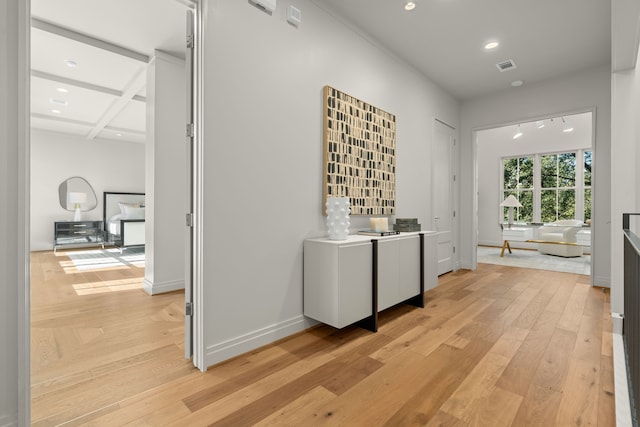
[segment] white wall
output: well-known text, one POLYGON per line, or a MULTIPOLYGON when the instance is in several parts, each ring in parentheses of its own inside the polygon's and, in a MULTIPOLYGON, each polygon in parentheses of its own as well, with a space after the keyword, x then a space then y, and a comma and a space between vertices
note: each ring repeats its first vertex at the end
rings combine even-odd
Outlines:
POLYGON ((474 268, 476 259, 475 248, 477 237, 473 234, 477 211, 473 195, 475 190, 476 166, 474 162, 474 131, 507 124, 527 121, 542 117, 556 116, 579 111, 593 109, 596 121, 595 132, 593 182, 594 205, 592 216, 592 247, 593 279, 595 284, 601 286, 610 286, 610 253, 611 213, 609 208, 611 201, 611 171, 610 167, 611 157, 610 137, 611 125, 611 106, 610 65, 604 66, 559 78, 511 89, 498 93, 465 101, 462 105, 461 122, 463 123, 460 139, 461 143, 460 224, 460 260, 462 268, 474 268))
MULTIPOLYGON (((302 11, 302 25, 297 29, 285 22, 285 7, 279 6, 272 17, 243 1, 221 0, 209 2, 206 18, 204 121, 204 340, 208 365, 301 330, 311 324, 302 315, 302 247, 304 238, 326 235, 322 212, 323 123, 323 85, 329 85, 394 114, 397 118, 397 215, 417 217, 422 224, 431 224, 429 166, 434 116, 458 127, 459 111, 458 102, 415 71, 359 35, 308 0, 295 0, 291 2, 302 11)), ((353 230, 366 227, 365 218, 353 218, 353 230)))
POLYGON ((28 248, 28 177, 28 60, 26 53, 28 45, 29 2, 17 0, 0 0, 0 236, 0 335, 0 426, 23 426, 29 424, 30 393, 29 388, 29 322, 28 299, 29 291, 28 268, 29 263, 28 248))
MULTIPOLYGON (((588 113, 566 116, 566 123, 574 127, 574 131, 569 133, 562 132, 562 125, 561 118, 556 117, 553 122, 544 119, 545 127, 537 129, 535 122, 519 125, 525 134, 515 141, 512 137, 517 126, 511 125, 477 132, 477 147, 478 221, 478 245, 503 245, 502 234, 499 224, 501 220, 502 208, 498 205, 502 202, 501 179, 501 161, 502 157, 508 157, 559 152, 590 148, 592 143, 592 115, 588 113)), ((510 246, 536 248, 538 244, 531 244, 512 242, 510 246)))
POLYGON ((103 191, 130 192, 144 192, 145 178, 144 174, 145 168, 144 145, 135 143, 98 140, 91 141, 81 137, 35 130, 31 131, 31 250, 52 250, 54 221, 73 218, 74 213, 65 210, 59 205, 58 190, 59 184, 70 177, 77 176, 85 178, 94 189, 98 202, 96 209, 82 213, 82 218, 89 220, 103 220, 103 191))
POLYGON ((146 228, 145 232, 146 250, 144 290, 150 294, 172 291, 184 288, 185 266, 185 223, 187 182, 186 161, 186 89, 184 61, 157 50, 148 68, 147 79, 147 142, 145 150, 146 164, 146 228))
MULTIPOLYGON (((612 173, 611 202, 612 233, 611 238, 612 252, 610 261, 612 270, 611 309, 613 313, 624 313, 623 260, 623 246, 622 213, 640 213, 640 191, 638 166, 640 162, 640 128, 638 121, 640 114, 640 71, 637 67, 632 69, 613 73, 612 78, 612 154, 611 167, 612 173)), ((636 234, 640 234, 640 230, 635 229, 636 234)))

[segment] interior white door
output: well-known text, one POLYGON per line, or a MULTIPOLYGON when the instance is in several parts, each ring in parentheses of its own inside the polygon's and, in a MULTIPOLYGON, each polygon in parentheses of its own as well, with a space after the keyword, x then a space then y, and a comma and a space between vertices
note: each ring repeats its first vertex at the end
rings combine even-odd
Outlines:
POLYGON ((432 202, 434 216, 431 228, 437 232, 437 270, 439 275, 453 270, 453 257, 454 253, 453 238, 454 213, 453 206, 453 184, 454 180, 452 162, 453 147, 455 143, 455 133, 454 129, 438 120, 434 120, 434 137, 432 161, 433 185, 432 202))
POLYGON ((187 104, 186 118, 187 128, 186 143, 187 157, 187 180, 186 185, 187 203, 186 210, 187 216, 185 234, 185 322, 185 334, 184 338, 185 358, 189 360, 193 355, 193 243, 194 179, 193 175, 194 153, 194 135, 193 131, 194 123, 194 46, 194 15, 191 10, 187 10, 186 17, 186 31, 187 37, 186 60, 187 104))

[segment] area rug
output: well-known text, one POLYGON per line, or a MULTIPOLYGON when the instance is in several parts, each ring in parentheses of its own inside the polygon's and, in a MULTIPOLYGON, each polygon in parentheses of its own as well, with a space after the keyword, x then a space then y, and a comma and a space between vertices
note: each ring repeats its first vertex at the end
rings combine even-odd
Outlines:
POLYGON ((144 267, 145 263, 145 247, 133 247, 124 249, 121 254, 120 249, 115 248, 74 251, 67 252, 66 254, 71 260, 74 266, 78 270, 89 270, 111 268, 123 266, 127 266, 144 267))
POLYGON ((585 255, 578 257, 566 258, 557 256, 542 254, 535 250, 525 250, 513 249, 512 254, 505 250, 504 257, 500 257, 501 248, 495 247, 478 246, 477 251, 477 259, 478 263, 483 263, 537 269, 580 274, 585 275, 590 275, 591 267, 591 255, 585 255))

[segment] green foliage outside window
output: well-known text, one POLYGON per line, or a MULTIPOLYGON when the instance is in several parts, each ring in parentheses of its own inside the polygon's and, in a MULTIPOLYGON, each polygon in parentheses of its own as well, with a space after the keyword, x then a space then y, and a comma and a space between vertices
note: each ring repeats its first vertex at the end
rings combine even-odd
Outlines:
MULTIPOLYGON (((530 222, 533 218, 533 176, 534 172, 533 163, 533 157, 522 157, 518 158, 513 158, 503 159, 503 180, 504 184, 503 191, 503 200, 511 194, 515 196, 523 206, 520 208, 514 208, 514 221, 519 222, 530 222)), ((508 217, 508 208, 504 206, 503 213, 503 221, 507 223, 508 217)))
POLYGON ((584 221, 591 219, 591 211, 592 207, 591 192, 592 168, 592 151, 584 151, 584 188, 585 186, 584 195, 584 221))
MULTIPOLYGON (((578 163, 577 152, 572 152, 535 156, 540 162, 540 220, 544 222, 552 222, 557 220, 577 218, 576 213, 576 207, 577 189, 582 190, 584 209, 583 214, 584 220, 591 219, 591 209, 592 151, 583 151, 583 183, 578 187, 576 180, 578 163)), ((514 210, 514 220, 518 222, 529 222, 534 220, 534 156, 503 158, 503 199, 512 194, 516 197, 523 206, 514 210)), ((506 223, 508 216, 508 208, 503 208, 503 219, 506 223)))

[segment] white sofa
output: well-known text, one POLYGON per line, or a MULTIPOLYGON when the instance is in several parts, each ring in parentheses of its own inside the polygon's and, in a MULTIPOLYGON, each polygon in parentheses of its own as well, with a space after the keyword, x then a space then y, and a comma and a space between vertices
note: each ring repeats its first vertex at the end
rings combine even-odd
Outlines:
MULTIPOLYGON (((583 224, 581 220, 560 220, 538 229, 538 240, 552 242, 577 243, 577 233, 580 231, 583 224)), ((582 256, 583 250, 582 246, 553 243, 538 243, 538 251, 541 253, 555 255, 565 257, 573 257, 582 256)))

